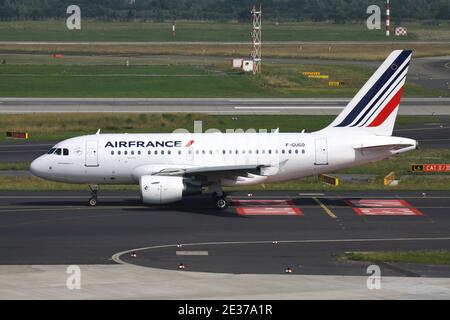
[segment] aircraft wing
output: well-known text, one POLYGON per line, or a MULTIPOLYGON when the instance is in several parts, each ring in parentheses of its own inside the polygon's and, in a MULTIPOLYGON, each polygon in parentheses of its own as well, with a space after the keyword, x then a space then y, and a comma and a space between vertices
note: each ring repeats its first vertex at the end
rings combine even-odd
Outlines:
POLYGON ((228 166, 206 166, 200 167, 178 168, 166 168, 152 174, 155 175, 169 175, 173 176, 182 175, 186 176, 199 175, 216 175, 227 174, 238 175, 241 173, 245 173, 253 171, 259 171, 260 168, 265 166, 259 165, 232 165, 228 166))

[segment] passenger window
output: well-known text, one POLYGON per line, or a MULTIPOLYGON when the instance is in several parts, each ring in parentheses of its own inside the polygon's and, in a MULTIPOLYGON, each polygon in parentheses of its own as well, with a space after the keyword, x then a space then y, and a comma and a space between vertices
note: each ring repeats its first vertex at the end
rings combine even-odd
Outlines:
POLYGON ((295 153, 298 154, 298 149, 297 150, 296 148, 295 153))
POLYGON ((124 151, 124 155, 127 155, 128 152, 126 151, 124 151))
POLYGON ((149 149, 148 151, 148 155, 151 155, 151 151, 149 149))
POLYGON ((164 150, 162 150, 161 153, 161 155, 164 155, 164 150))
POLYGON ((181 155, 181 150, 180 151, 179 149, 178 154, 181 155))
POLYGON ((141 151, 140 150, 137 152, 139 156, 140 154, 141 156, 141 151))
POLYGON ((121 155, 121 151, 118 151, 118 155, 121 155))
POLYGON ((289 148, 288 153, 291 154, 292 152, 291 148, 290 150, 289 148))
POLYGON ((62 151, 59 147, 57 150, 56 148, 55 154, 60 155, 61 155, 61 151, 62 151))
POLYGON ((114 151, 111 151, 111 155, 114 155, 114 151))
POLYGON ((285 154, 285 150, 283 148, 282 153, 283 154, 285 154))
POLYGON ((157 155, 158 153, 157 149, 156 151, 155 149, 154 154, 157 155))
POLYGON ((168 155, 172 154, 171 153, 170 149, 168 152, 168 155))
POLYGON ((134 155, 134 150, 130 152, 132 156, 133 155, 134 155))
POLYGON ((302 154, 305 154, 305 150, 302 150, 302 154))

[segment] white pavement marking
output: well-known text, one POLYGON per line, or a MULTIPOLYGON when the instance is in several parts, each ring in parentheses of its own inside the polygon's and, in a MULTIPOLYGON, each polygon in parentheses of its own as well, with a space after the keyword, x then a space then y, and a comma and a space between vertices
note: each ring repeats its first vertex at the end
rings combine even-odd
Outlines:
POLYGON ((208 251, 176 251, 176 255, 179 256, 208 256, 208 251))
MULTIPOLYGON (((390 242, 413 241, 450 241, 450 237, 439 237, 433 238, 371 238, 363 239, 365 238, 357 239, 312 239, 292 240, 278 241, 278 243, 325 243, 347 243, 370 242, 390 242)), ((114 262, 121 264, 126 264, 133 265, 133 264, 123 261, 120 257, 125 254, 138 251, 139 251, 168 248, 174 247, 178 247, 180 244, 170 244, 166 245, 163 245, 144 247, 127 250, 114 254, 111 258, 114 262)), ((272 244, 274 240, 263 240, 259 241, 247 241, 225 242, 212 242, 192 243, 182 244, 183 247, 190 246, 203 246, 226 245, 234 245, 257 244, 272 244)))
MULTIPOLYGON (((240 110, 256 110, 263 109, 261 110, 274 109, 289 109, 296 110, 294 109, 305 110, 316 110, 320 109, 316 106, 265 106, 245 107, 240 107, 236 106, 235 109, 240 110)), ((341 110, 345 108, 343 107, 323 106, 319 108, 322 109, 337 109, 341 110)))
POLYGON ((450 129, 450 127, 446 126, 442 126, 444 127, 436 127, 416 128, 412 128, 398 129, 394 130, 394 132, 399 131, 416 131, 431 130, 448 129, 450 129))
POLYGON ((322 193, 300 193, 297 195, 302 196, 323 196, 326 194, 322 193))

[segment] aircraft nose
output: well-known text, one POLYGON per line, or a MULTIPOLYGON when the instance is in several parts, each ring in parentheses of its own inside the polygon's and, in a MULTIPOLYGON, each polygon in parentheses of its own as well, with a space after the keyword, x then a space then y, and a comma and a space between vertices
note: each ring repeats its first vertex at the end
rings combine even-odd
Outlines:
POLYGON ((40 177, 42 177, 44 173, 44 169, 45 165, 43 160, 42 157, 40 157, 36 159, 30 164, 30 172, 34 175, 40 177))

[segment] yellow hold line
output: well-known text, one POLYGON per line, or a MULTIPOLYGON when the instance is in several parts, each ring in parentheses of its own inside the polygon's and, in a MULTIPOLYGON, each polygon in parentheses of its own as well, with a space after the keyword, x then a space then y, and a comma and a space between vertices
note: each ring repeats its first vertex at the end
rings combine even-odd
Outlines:
POLYGON ((317 198, 315 197, 311 198, 328 214, 331 218, 336 219, 337 217, 332 211, 317 198))

